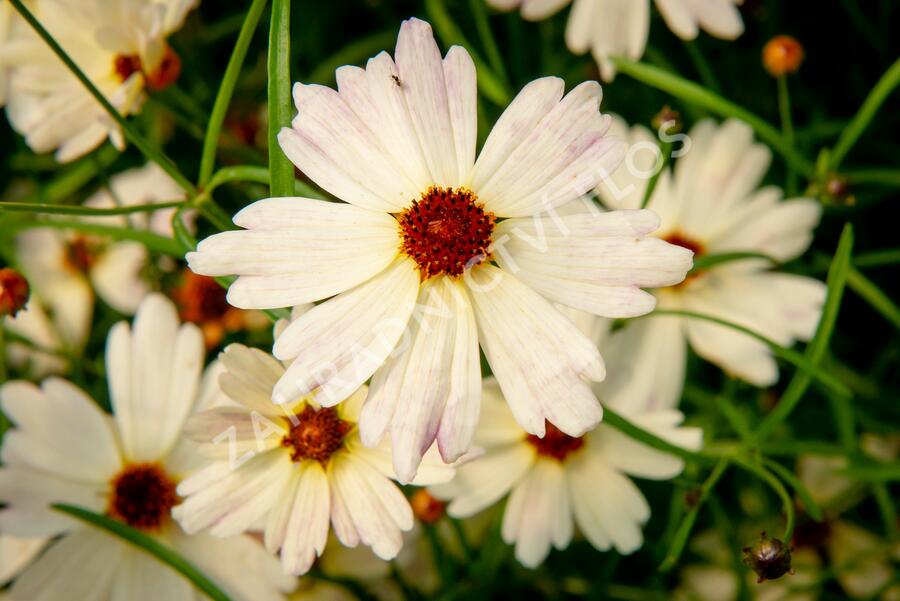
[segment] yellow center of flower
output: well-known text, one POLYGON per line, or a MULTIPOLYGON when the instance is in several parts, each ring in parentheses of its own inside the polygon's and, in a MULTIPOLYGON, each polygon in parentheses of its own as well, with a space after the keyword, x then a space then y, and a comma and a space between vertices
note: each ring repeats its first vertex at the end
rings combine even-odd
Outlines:
POLYGON ((432 187, 398 216, 402 241, 401 250, 416 262, 422 281, 438 275, 459 276, 468 268, 487 260, 490 255, 491 237, 495 223, 495 216, 486 210, 469 189, 432 187))
POLYGON ((112 517, 121 521, 132 527, 143 530, 157 530, 169 520, 171 510, 178 502, 175 483, 162 467, 156 464, 132 464, 124 468, 111 482, 111 491, 107 513, 112 517))
POLYGON ((564 433, 552 424, 547 421, 545 431, 545 436, 541 438, 531 434, 526 436, 526 441, 534 447, 538 454, 561 461, 565 459, 572 453, 583 447, 584 443, 583 438, 570 436, 564 433))
POLYGON ((281 445, 291 450, 291 459, 296 462, 306 459, 311 459, 323 463, 327 462, 331 455, 341 448, 345 437, 351 428, 351 424, 339 418, 337 411, 333 408, 324 408, 316 409, 306 404, 302 412, 298 413, 290 424, 290 429, 283 439, 281 445))

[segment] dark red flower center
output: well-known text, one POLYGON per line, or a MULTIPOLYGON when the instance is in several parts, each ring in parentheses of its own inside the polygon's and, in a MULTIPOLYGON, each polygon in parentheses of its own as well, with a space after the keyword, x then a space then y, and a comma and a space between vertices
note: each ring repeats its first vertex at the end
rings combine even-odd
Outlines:
POLYGON ((351 428, 351 424, 339 418, 337 411, 333 408, 324 408, 316 409, 306 404, 302 412, 295 415, 295 419, 290 424, 290 429, 282 441, 282 446, 291 449, 291 459, 296 462, 306 459, 312 459, 324 463, 329 459, 331 455, 341 448, 345 437, 351 428))
POLYGON ((7 315, 16 316, 17 312, 23 308, 27 304, 30 293, 30 288, 27 280, 21 273, 9 267, 0 268, 0 317, 7 315))
POLYGON ((550 423, 546 421, 545 436, 541 438, 531 434, 526 436, 526 441, 537 449, 538 454, 553 458, 557 460, 562 461, 570 454, 583 447, 584 443, 583 438, 569 436, 550 423))
POLYGON ((86 274, 95 263, 101 246, 95 241, 83 235, 77 235, 69 241, 65 248, 65 261, 68 267, 75 271, 86 274))
POLYGON ((146 72, 140 56, 136 54, 126 55, 117 55, 114 59, 114 69, 119 78, 123 82, 136 72, 143 72, 147 85, 151 90, 158 91, 165 89, 177 80, 181 71, 181 58, 167 45, 162 59, 156 69, 151 72, 146 72))
POLYGON ((231 308, 227 301, 225 289, 213 278, 195 274, 189 270, 185 270, 180 286, 173 291, 172 295, 178 305, 182 320, 201 324, 221 320, 231 308))
POLYGON ((178 502, 175 483, 158 464, 135 464, 128 466, 113 479, 108 511, 109 515, 135 528, 143 530, 157 530, 168 520, 171 510, 178 502))
POLYGON ((676 232, 663 238, 666 242, 691 250, 694 254, 695 258, 703 254, 705 249, 701 243, 689 237, 677 232, 676 232))
POLYGON ((398 216, 402 238, 402 251, 417 262, 422 280, 438 275, 460 276, 468 268, 489 259, 491 240, 495 222, 494 214, 486 211, 475 195, 467 189, 432 187, 398 216))

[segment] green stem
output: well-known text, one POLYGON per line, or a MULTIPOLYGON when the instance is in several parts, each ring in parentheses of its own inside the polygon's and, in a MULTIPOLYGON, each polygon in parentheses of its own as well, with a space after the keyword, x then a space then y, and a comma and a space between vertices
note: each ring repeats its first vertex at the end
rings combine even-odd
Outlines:
POLYGON ((882 105, 900 83, 900 58, 898 58, 874 86, 856 114, 841 134, 830 155, 830 166, 832 170, 837 170, 843 160, 869 125, 882 105))
MULTIPOLYGON (((752 337, 764 343, 778 357, 793 364, 801 373, 816 380, 836 394, 847 396, 851 395, 849 389, 842 383, 826 371, 822 369, 801 354, 780 345, 768 338, 756 332, 738 324, 708 315, 684 310, 658 309, 649 314, 634 319, 642 319, 648 317, 670 315, 704 320, 730 328, 752 337)), ((783 399, 776 407, 782 407, 783 399)))
POLYGON ((472 47, 451 17, 443 0, 425 0, 425 7, 431 21, 445 45, 459 45, 467 49, 476 67, 478 86, 484 96, 499 106, 506 106, 513 96, 509 89, 472 47))
POLYGON ((717 94, 721 93, 721 89, 709 64, 698 47, 695 41, 686 40, 684 43, 689 55, 697 70, 703 84, 717 94))
MULTIPOLYGON (((235 166, 223 168, 217 171, 210 180, 206 190, 210 192, 221 185, 230 182, 248 182, 268 185, 270 181, 270 174, 268 168, 253 166, 235 166)), ((300 180, 294 179, 294 194, 308 198, 328 200, 327 196, 307 183, 300 180)))
POLYGON ((663 171, 665 170, 669 161, 670 161, 673 148, 672 142, 664 142, 660 144, 661 158, 661 162, 659 168, 653 174, 649 180, 642 199, 640 207, 642 209, 647 207, 663 171))
POLYGON ((849 288, 862 298, 873 308, 892 324, 896 328, 900 331, 900 308, 880 288, 851 265, 847 274, 847 284, 849 288))
POLYGON ((796 477, 792 471, 786 468, 776 461, 769 459, 764 459, 763 463, 766 467, 791 486, 796 492, 808 513, 815 521, 820 522, 824 519, 824 514, 822 510, 815 501, 807 488, 800 479, 796 477))
POLYGON ((106 208, 96 208, 81 206, 19 202, 0 202, 0 211, 54 214, 67 214, 87 216, 106 216, 145 212, 151 212, 162 209, 182 206, 186 201, 175 201, 106 208))
POLYGON ((775 259, 763 253, 752 251, 737 251, 730 252, 702 255, 694 260, 692 272, 709 269, 720 264, 735 261, 753 259, 758 259, 765 260, 773 266, 778 263, 775 259))
POLYGON ((106 111, 109 115, 121 128, 126 138, 130 141, 149 159, 156 163, 192 197, 197 193, 193 184, 183 175, 172 161, 140 134, 134 126, 128 122, 90 80, 50 34, 24 5, 22 0, 9 0, 12 5, 44 41, 71 72, 106 111))
POLYGON ((863 253, 856 255, 853 262, 856 267, 861 268, 869 268, 886 266, 900 263, 900 248, 896 249, 888 249, 863 253))
POLYGON ((703 451, 692 451, 673 444, 637 426, 607 406, 604 406, 604 414, 603 423, 616 429, 630 437, 650 447, 676 456, 687 461, 709 463, 719 458, 719 454, 714 454, 703 451))
POLYGON ((793 500, 779 479, 764 467, 751 460, 741 456, 734 457, 734 463, 739 467, 757 476, 772 488, 781 501, 786 520, 785 529, 781 540, 787 543, 791 541, 793 534, 795 522, 795 512, 793 500))
MULTIPOLYGON (((795 140, 789 91, 788 82, 786 75, 782 75, 777 78, 778 100, 779 110, 783 135, 787 144, 794 146, 795 140)), ((794 197, 797 193, 797 182, 796 173, 792 167, 788 164, 787 177, 786 193, 788 197, 794 197)))
POLYGON ((894 187, 900 187, 900 169, 888 168, 871 168, 867 169, 849 170, 841 172, 848 178, 849 183, 853 185, 866 184, 876 184, 894 187))
POLYGON ((796 373, 776 406, 764 419, 754 434, 754 438, 757 443, 764 441, 791 413, 802 398, 811 382, 811 377, 826 353, 836 320, 848 274, 853 243, 853 232, 851 224, 846 224, 843 231, 827 277, 827 293, 818 327, 802 358, 814 369, 796 373))
POLYGON ((882 522, 889 541, 895 541, 898 537, 898 517, 894 502, 888 489, 885 483, 876 483, 872 485, 872 493, 877 505, 882 518, 882 522))
POLYGON ((53 504, 53 509, 101 529, 146 552, 179 573, 187 579, 201 592, 214 601, 231 601, 230 597, 208 578, 195 566, 166 545, 146 534, 123 523, 102 515, 74 506, 66 504, 53 504))
POLYGON ((769 144, 783 156, 788 163, 805 176, 811 176, 814 169, 812 163, 787 142, 781 132, 755 114, 695 83, 656 67, 614 56, 612 60, 619 71, 639 81, 709 110, 725 117, 734 117, 744 121, 750 125, 761 139, 769 144))
POLYGON ((291 196, 293 192, 294 166, 281 149, 277 137, 281 129, 290 125, 292 109, 291 97, 290 60, 290 0, 273 0, 268 55, 268 106, 269 128, 268 133, 270 180, 270 194, 274 197, 282 197, 291 196))
POLYGON ((487 59, 495 73, 506 83, 508 83, 508 78, 502 58, 494 36, 491 30, 485 4, 485 0, 469 0, 470 11, 474 17, 477 32, 486 52, 487 59))
POLYGON ((699 498, 686 512, 670 544, 666 555, 659 568, 663 572, 668 572, 677 564, 696 521, 699 511, 720 479, 725 474, 730 462, 729 458, 723 457, 717 463, 708 477, 701 486, 699 498))
MULTIPOLYGON (((61 174, 50 181, 38 192, 37 197, 42 203, 54 204, 69 198, 97 175, 98 171, 109 167, 120 157, 120 151, 108 143, 103 145, 89 157, 85 157, 64 169, 61 174)), ((58 169, 58 164, 54 163, 58 169)))
POLYGON ((253 0, 245 18, 227 66, 209 118, 203 145, 198 183, 201 188, 205 187, 213 172, 220 134, 232 96, 252 38, 266 5, 266 0, 253 0))

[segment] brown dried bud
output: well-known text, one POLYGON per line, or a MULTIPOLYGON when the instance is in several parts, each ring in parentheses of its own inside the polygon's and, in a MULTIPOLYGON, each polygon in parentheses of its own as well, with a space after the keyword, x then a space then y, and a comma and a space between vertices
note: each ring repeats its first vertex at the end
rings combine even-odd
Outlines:
POLYGON ((683 127, 683 123, 679 112, 672 109, 666 104, 652 119, 651 124, 658 133, 661 130, 668 134, 673 134, 681 132, 683 127))
POLYGON ((411 501, 411 506, 415 515, 423 522, 427 524, 434 524, 443 517, 446 503, 434 497, 425 489, 419 489, 414 494, 411 501))
POLYGON ((767 580, 775 580, 788 573, 794 574, 791 564, 791 549, 779 539, 767 537, 766 532, 762 532, 759 540, 751 547, 743 548, 744 556, 743 562, 757 574, 758 578, 757 583, 761 583, 767 580))
POLYGON ((30 288, 26 279, 22 274, 15 270, 9 267, 0 269, 0 316, 10 315, 14 317, 26 304, 29 298, 30 292, 30 288))
POLYGON ((765 46, 763 50, 763 63, 766 70, 774 77, 778 77, 798 71, 805 55, 803 47, 797 39, 787 35, 780 35, 771 39, 765 46))

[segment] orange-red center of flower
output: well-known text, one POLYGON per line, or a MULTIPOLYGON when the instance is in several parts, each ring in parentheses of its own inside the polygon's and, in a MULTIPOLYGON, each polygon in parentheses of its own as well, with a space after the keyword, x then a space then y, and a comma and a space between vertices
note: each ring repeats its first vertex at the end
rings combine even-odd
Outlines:
POLYGON ((0 270, 0 317, 7 315, 15 316, 27 303, 30 293, 30 288, 27 280, 22 274, 11 268, 5 267, 0 270))
POLYGON ((339 418, 337 411, 333 408, 325 408, 315 409, 307 404, 290 424, 290 429, 283 439, 281 445, 291 450, 291 459, 296 462, 306 459, 312 459, 324 463, 338 450, 342 447, 344 439, 351 428, 351 424, 339 418))
POLYGON ((135 528, 143 530, 157 530, 168 520, 171 510, 178 502, 176 484, 158 464, 134 464, 127 467, 113 479, 108 511, 109 515, 135 528))
POLYGON ((398 216, 402 238, 402 251, 416 261, 422 280, 439 275, 460 276, 468 268, 486 260, 490 254, 491 238, 495 222, 494 214, 486 211, 475 195, 467 189, 432 187, 398 216))
POLYGON ((117 55, 114 60, 114 69, 119 78, 123 82, 136 72, 144 72, 147 85, 151 90, 158 91, 165 89, 177 80, 181 71, 181 58, 167 45, 162 59, 156 69, 151 72, 145 72, 140 56, 135 54, 131 55, 117 55))
POLYGON ((201 324, 221 320, 231 307, 227 302, 225 289, 213 278, 195 274, 189 270, 185 270, 181 284, 172 294, 178 305, 182 320, 201 324))
POLYGON ((71 269, 78 272, 86 274, 96 261, 99 249, 98 244, 87 237, 82 235, 77 235, 68 242, 65 248, 65 261, 67 266, 71 269))
POLYGON ((563 461, 567 456, 584 446, 584 440, 581 438, 569 436, 550 423, 546 421, 545 436, 541 438, 531 434, 526 436, 526 440, 537 450, 538 454, 553 458, 559 461, 563 461))
POLYGON ((691 250, 694 254, 695 258, 703 254, 705 249, 701 243, 685 235, 684 235, 677 232, 665 237, 664 240, 669 243, 675 245, 691 250))

